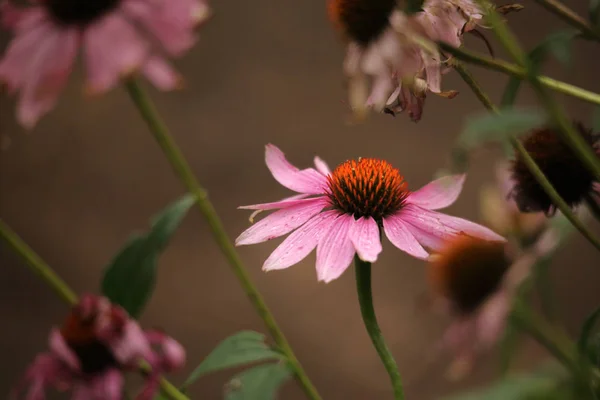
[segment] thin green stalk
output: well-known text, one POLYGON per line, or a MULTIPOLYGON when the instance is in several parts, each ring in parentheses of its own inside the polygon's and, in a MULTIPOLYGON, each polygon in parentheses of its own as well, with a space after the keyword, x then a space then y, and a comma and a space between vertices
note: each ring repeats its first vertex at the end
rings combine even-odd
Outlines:
POLYGON ((371 284, 371 263, 360 260, 357 255, 355 258, 355 269, 357 290, 361 313, 365 326, 373 344, 381 359, 392 383, 395 400, 404 400, 403 387, 400 374, 396 363, 389 349, 384 340, 376 318, 373 302, 371 284))
POLYGON ((44 260, 31 249, 4 221, 0 220, 0 236, 13 250, 13 251, 24 259, 28 267, 53 289, 56 294, 69 305, 73 305, 77 303, 78 299, 76 294, 44 260))
POLYGON ((290 366, 306 395, 312 400, 321 400, 320 396, 296 357, 292 349, 262 297, 253 283, 242 262, 235 248, 231 242, 219 217, 208 197, 207 193, 197 180, 192 170, 151 101, 136 80, 131 79, 126 82, 126 87, 130 96, 173 169, 188 191, 195 195, 197 206, 207 222, 214 238, 228 262, 253 306, 280 350, 286 357, 290 366))
MULTIPOLYGON (((439 48, 459 59, 482 67, 504 73, 517 78, 527 79, 527 73, 526 69, 517 65, 504 61, 495 59, 461 48, 457 48, 443 42, 437 42, 439 48)), ((541 75, 538 78, 539 82, 544 86, 555 91, 586 101, 590 103, 600 105, 600 94, 545 76, 541 75)))
POLYGON ((579 157, 582 162, 596 177, 600 179, 600 160, 590 145, 578 134, 573 125, 561 107, 547 92, 536 75, 532 73, 532 69, 529 61, 527 55, 520 46, 517 39, 496 11, 490 7, 488 0, 477 0, 482 7, 487 10, 486 16, 486 20, 491 26, 500 42, 517 63, 526 69, 527 77, 538 96, 539 99, 556 126, 563 140, 579 157))
MULTIPOLYGON (((32 271, 42 278, 42 280, 48 284, 63 301, 70 305, 75 305, 78 301, 78 297, 75 293, 42 258, 31 249, 4 221, 0 220, 0 236, 13 250, 17 254, 25 261, 32 271)), ((161 391, 172 400, 189 400, 189 398, 182 393, 173 385, 167 380, 161 377, 160 382, 161 391)), ((149 367, 143 364, 141 368, 144 373, 149 372, 149 367)))
MULTIPOLYGON (((566 202, 562 198, 552 185, 543 172, 518 139, 511 135, 509 138, 511 144, 519 154, 530 171, 538 183, 551 199, 553 203, 590 243, 600 250, 600 240, 576 215, 566 202)), ((471 74, 461 63, 455 60, 452 65, 486 108, 492 112, 497 113, 498 109, 471 74)))
POLYGON ((574 27, 583 33, 587 37, 591 38, 597 41, 600 41, 600 32, 589 24, 588 21, 579 15, 574 11, 559 1, 555 0, 534 0, 539 4, 557 16, 568 24, 574 27))

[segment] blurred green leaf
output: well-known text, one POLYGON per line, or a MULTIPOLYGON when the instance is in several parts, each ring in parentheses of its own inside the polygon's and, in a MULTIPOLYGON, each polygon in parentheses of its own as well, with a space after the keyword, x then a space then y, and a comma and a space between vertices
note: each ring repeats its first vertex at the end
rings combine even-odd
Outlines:
POLYGON ((458 139, 458 143, 463 147, 469 149, 490 141, 506 141, 510 135, 516 135, 525 133, 546 123, 547 119, 546 115, 539 111, 535 110, 508 109, 500 111, 498 114, 486 114, 475 117, 472 117, 468 120, 465 128, 458 139))
POLYGON ((158 258, 183 218, 194 201, 193 196, 187 195, 169 206, 157 216, 153 220, 149 233, 135 235, 129 241, 113 259, 105 270, 102 285, 102 293, 113 302, 120 305, 134 318, 138 318, 152 294, 156 281, 158 258))
POLYGON ((594 329, 600 317, 600 307, 599 307, 591 313, 589 315, 582 326, 580 334, 578 341, 578 349, 581 355, 587 353, 594 329))
POLYGON ((589 19, 593 27, 598 27, 600 23, 600 0, 590 0, 589 7, 589 19))
POLYGON ((571 57, 571 47, 573 40, 578 34, 579 32, 575 30, 562 31, 554 32, 549 35, 537 46, 528 54, 533 68, 533 73, 537 74, 543 63, 546 59, 548 55, 552 55, 560 62, 565 65, 570 65, 571 57))
POLYGON ((445 398, 445 400, 576 400, 571 396, 573 389, 569 386, 565 386, 564 383, 566 376, 564 369, 557 365, 553 364, 545 367, 532 373, 509 376, 485 388, 471 391, 455 396, 445 398))
POLYGON ((423 5, 425 1, 423 0, 406 0, 406 4, 404 8, 404 10, 405 14, 409 15, 417 13, 423 11, 423 5))
POLYGON ((506 108, 512 108, 516 100, 519 90, 521 87, 522 79, 517 77, 511 77, 508 82, 503 93, 501 103, 501 107, 506 108))
POLYGON ((291 377, 292 373, 285 365, 278 363, 271 363, 269 364, 261 365, 247 370, 237 375, 228 383, 225 396, 225 400, 270 400, 274 399, 277 391, 281 385, 291 377))
POLYGON ((283 355, 269 347, 265 342, 265 335, 252 331, 241 331, 225 339, 220 343, 214 349, 200 364, 190 375, 183 385, 183 387, 187 387, 193 383, 204 374, 250 363, 259 361, 283 359, 283 355))
POLYGON ((502 376, 506 376, 508 374, 513 357, 518 349, 519 341, 519 331, 514 325, 510 319, 499 343, 500 365, 500 372, 502 376))

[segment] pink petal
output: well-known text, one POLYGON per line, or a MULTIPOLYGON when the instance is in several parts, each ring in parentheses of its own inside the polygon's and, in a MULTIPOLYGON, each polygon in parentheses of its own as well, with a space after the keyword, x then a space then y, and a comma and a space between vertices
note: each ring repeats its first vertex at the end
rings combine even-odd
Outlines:
POLYGON ((384 232, 392 244, 401 250, 417 258, 424 259, 428 257, 429 255, 413 235, 402 220, 400 216, 391 216, 383 219, 384 232))
POLYGON ((475 321, 475 323, 479 345, 484 349, 488 349, 494 345, 499 339, 505 329, 507 319, 510 312, 511 303, 506 292, 501 290, 488 299, 479 311, 475 321))
POLYGON ((183 367, 186 360, 186 354, 185 350, 181 344, 163 332, 156 330, 150 330, 145 332, 146 338, 152 346, 159 348, 160 356, 160 365, 158 369, 165 371, 171 371, 183 367))
POLYGON ((123 374, 118 369, 110 369, 101 375, 96 377, 89 384, 88 390, 92 396, 86 399, 121 400, 124 382, 123 374))
POLYGON ((377 260, 378 255, 382 250, 379 227, 374 219, 370 217, 362 217, 352 223, 349 233, 349 237, 353 244, 358 255, 363 261, 374 262, 377 260))
POLYGON ((418 190, 410 194, 406 200, 407 203, 411 203, 430 210, 435 210, 447 207, 454 203, 462 190, 466 175, 462 174, 463 175, 456 175, 443 177, 429 183, 418 190))
POLYGON ((79 35, 74 29, 49 32, 47 37, 41 42, 27 70, 21 94, 17 113, 20 123, 28 128, 32 128, 41 116, 46 113, 54 107, 60 93, 64 87, 71 72, 79 44, 79 35))
POLYGON ((327 232, 321 239, 318 244, 317 249, 316 265, 318 280, 328 283, 337 278, 346 270, 352 261, 355 253, 355 249, 349 237, 349 232, 354 220, 353 216, 345 214, 341 214, 334 221, 330 222, 331 225, 327 232))
POLYGON ((51 330, 49 338, 49 347, 52 353, 65 363, 71 368, 76 371, 80 371, 80 364, 79 360, 74 352, 70 348, 65 341, 59 329, 55 329, 57 328, 51 330))
POLYGON ((143 65, 147 57, 148 45, 139 35, 131 23, 117 13, 112 13, 87 28, 84 36, 85 52, 85 58, 88 74, 89 88, 90 92, 103 92, 115 86, 122 77, 131 73, 143 65))
POLYGON ((263 210, 282 209, 296 206, 300 205, 304 205, 313 203, 317 201, 326 203, 329 200, 324 196, 312 198, 304 199, 300 198, 308 195, 302 194, 300 195, 291 197, 280 201, 269 203, 264 203, 238 207, 239 209, 258 210, 263 210))
POLYGON ((287 237, 273 252, 264 263, 263 270, 267 271, 287 268, 301 261, 314 249, 321 238, 329 229, 333 221, 339 213, 335 211, 326 211, 317 215, 287 237))
POLYGON ((24 376, 16 386, 12 389, 10 398, 19 398, 19 394, 24 388, 28 386, 27 394, 25 397, 26 400, 45 400, 45 390, 47 386, 62 387, 70 385, 73 378, 64 367, 63 362, 54 355, 47 353, 39 354, 28 368, 24 376))
POLYGON ((324 176, 315 170, 311 168, 306 169, 301 171, 288 162, 281 150, 272 144, 268 144, 266 147, 265 160, 267 165, 273 176, 280 184, 289 189, 300 193, 315 194, 323 194, 325 188, 327 184, 324 176))
POLYGON ((145 335, 138 324, 135 320, 129 320, 126 323, 121 334, 107 342, 115 358, 123 365, 132 366, 143 359, 152 364, 155 360, 155 356, 145 335))
POLYGON ((326 176, 331 174, 331 171, 329 167, 326 162, 319 157, 315 155, 314 162, 315 166, 317 170, 318 171, 324 175, 326 175, 326 176))
POLYGON ((173 90, 182 86, 182 78, 172 67, 167 61, 160 57, 154 56, 147 59, 141 70, 145 77, 157 88, 164 91, 173 90))
MULTIPOLYGON (((427 234, 442 240, 447 240, 458 234, 465 234, 487 240, 496 241, 507 241, 501 236, 483 226, 463 219, 424 209, 411 203, 404 208, 398 214, 404 222, 408 223, 418 228, 427 234)), ((437 246, 433 249, 438 250, 437 246)))
POLYGON ((263 242, 286 234, 300 226, 322 210, 326 205, 324 199, 319 198, 317 199, 310 199, 315 201, 303 203, 298 205, 282 209, 266 217, 253 225, 241 234, 235 241, 236 246, 253 244, 263 242))

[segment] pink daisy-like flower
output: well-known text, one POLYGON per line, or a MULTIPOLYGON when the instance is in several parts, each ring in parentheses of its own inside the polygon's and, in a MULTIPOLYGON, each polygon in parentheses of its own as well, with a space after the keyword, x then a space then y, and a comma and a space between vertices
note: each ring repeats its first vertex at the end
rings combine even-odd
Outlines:
POLYGON ((474 28, 476 22, 482 18, 482 14, 472 0, 429 0, 425 2, 422 12, 407 16, 398 8, 396 0, 329 0, 328 7, 330 18, 343 34, 348 42, 347 54, 344 63, 344 71, 349 79, 348 87, 350 107, 359 116, 364 116, 370 107, 378 111, 386 110, 391 113, 408 110, 409 115, 415 122, 420 119, 427 91, 452 99, 458 92, 441 90, 442 61, 439 52, 432 50, 424 50, 414 39, 418 36, 434 41, 443 41, 455 46, 460 46, 463 33, 474 28))
POLYGON ((548 228, 536 243, 519 254, 505 243, 460 235, 448 240, 430 260, 428 273, 431 286, 437 298, 435 303, 455 318, 446 331, 441 343, 442 347, 451 351, 456 357, 449 370, 450 378, 459 379, 470 371, 478 354, 489 349, 497 343, 504 331, 518 287, 528 276, 533 265, 555 248, 558 242, 558 235, 552 230, 548 228))
POLYGON ((0 7, 2 25, 14 32, 15 36, 0 61, 0 82, 5 82, 11 92, 21 91, 16 115, 20 123, 29 128, 33 127, 41 116, 53 108, 72 70, 78 52, 81 47, 87 74, 87 91, 95 93, 104 92, 117 84, 120 78, 138 70, 160 89, 167 90, 175 88, 180 84, 180 77, 165 59, 170 56, 180 56, 195 43, 194 27, 207 18, 209 12, 205 0, 44 0, 32 1, 29 7, 19 8, 8 0, 4 0, 0 7))
POLYGON ((500 236, 487 228, 469 221, 434 211, 451 205, 457 198, 463 186, 464 175, 445 177, 432 182, 417 191, 411 192, 399 171, 383 160, 364 158, 343 162, 332 173, 322 159, 315 158, 316 169, 310 168, 299 170, 288 162, 282 152, 274 145, 266 145, 266 164, 276 180, 299 195, 278 202, 239 207, 254 210, 278 210, 255 224, 241 234, 236 240, 236 245, 247 245, 263 242, 292 232, 277 248, 264 263, 263 270, 285 269, 304 259, 313 249, 317 249, 316 269, 319 281, 329 282, 339 277, 349 265, 356 253, 363 261, 374 262, 382 250, 381 235, 382 230, 393 245, 415 257, 424 259, 430 255, 426 249, 438 250, 445 240, 462 233, 490 240, 505 240, 500 236))
POLYGON ((43 400, 48 386, 62 391, 69 390, 73 392, 72 400, 118 400, 122 398, 124 378, 122 372, 139 368, 139 362, 146 360, 152 369, 144 387, 136 399, 141 400, 151 400, 158 388, 160 374, 181 368, 185 362, 185 351, 178 342, 162 333, 155 331, 143 332, 136 321, 131 319, 122 308, 112 304, 105 298, 86 294, 72 310, 61 329, 52 329, 49 338, 50 352, 38 355, 27 371, 23 380, 14 392, 15 399, 24 386, 29 385, 25 400, 43 400))

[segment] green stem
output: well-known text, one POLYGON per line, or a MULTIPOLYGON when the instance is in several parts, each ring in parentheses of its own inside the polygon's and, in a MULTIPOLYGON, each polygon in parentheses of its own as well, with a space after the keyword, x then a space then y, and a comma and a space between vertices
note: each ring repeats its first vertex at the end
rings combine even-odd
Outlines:
POLYGON ((592 38, 597 41, 600 41, 600 32, 589 24, 587 20, 586 20, 564 4, 556 0, 534 0, 539 4, 556 15, 568 24, 574 27, 586 35, 584 36, 587 37, 592 38))
MULTIPOLYGON (((70 305, 75 305, 78 301, 78 297, 75 293, 42 258, 31 249, 4 221, 0 220, 0 237, 25 261, 32 271, 41 277, 57 294, 63 301, 70 305)), ((189 398, 182 393, 166 379, 161 378, 160 383, 161 390, 166 396, 172 400, 189 400, 189 398)), ((145 373, 149 372, 149 367, 143 364, 141 370, 145 373)))
POLYGON ((175 172, 190 193, 195 195, 197 206, 207 222, 214 238, 226 258, 243 289, 256 311, 281 351, 287 358, 289 364, 306 395, 312 400, 321 400, 320 396, 305 372, 284 335, 262 297, 253 283, 242 262, 235 248, 231 242, 219 217, 208 197, 207 193, 197 180, 192 170, 151 101, 137 81, 131 79, 126 82, 126 87, 130 96, 150 130, 175 172))
MULTIPOLYGON (((590 243, 600 250, 600 239, 596 237, 592 231, 580 220, 569 206, 562 198, 537 164, 517 138, 511 135, 509 138, 510 143, 519 154, 535 179, 551 199, 553 203, 590 243)), ((488 110, 494 113, 498 113, 498 109, 471 74, 461 63, 455 60, 452 65, 465 82, 466 82, 477 97, 488 110)))
POLYGON ((547 92, 537 76, 534 74, 527 55, 520 46, 517 39, 504 22, 500 15, 490 6, 488 0, 477 0, 483 9, 487 9, 486 20, 491 26, 495 33, 497 38, 507 51, 520 66, 524 67, 527 73, 527 77, 538 96, 539 99, 556 126, 563 140, 579 157, 582 162, 596 177, 600 179, 600 160, 592 148, 576 130, 564 111, 556 101, 547 92))
POLYGON ((378 324, 374 310, 371 286, 371 263, 360 260, 357 255, 355 258, 355 266, 356 282, 359 302, 362 316, 365 326, 373 344, 381 359, 392 383, 394 394, 394 399, 399 400, 404 399, 403 387, 399 371, 396 363, 390 351, 385 342, 378 324))
MULTIPOLYGON (((459 59, 482 67, 504 73, 517 78, 527 79, 527 73, 526 69, 517 65, 504 61, 495 59, 461 48, 457 48, 443 42, 437 42, 439 48, 459 59)), ((590 103, 600 105, 600 94, 545 76, 538 76, 539 83, 544 86, 555 91, 577 98, 581 99, 590 103)))
POLYGON ((57 295, 69 305, 73 305, 77 303, 78 299, 76 294, 44 260, 31 249, 4 221, 0 220, 0 236, 13 250, 13 251, 24 259, 28 267, 52 288, 57 295))

